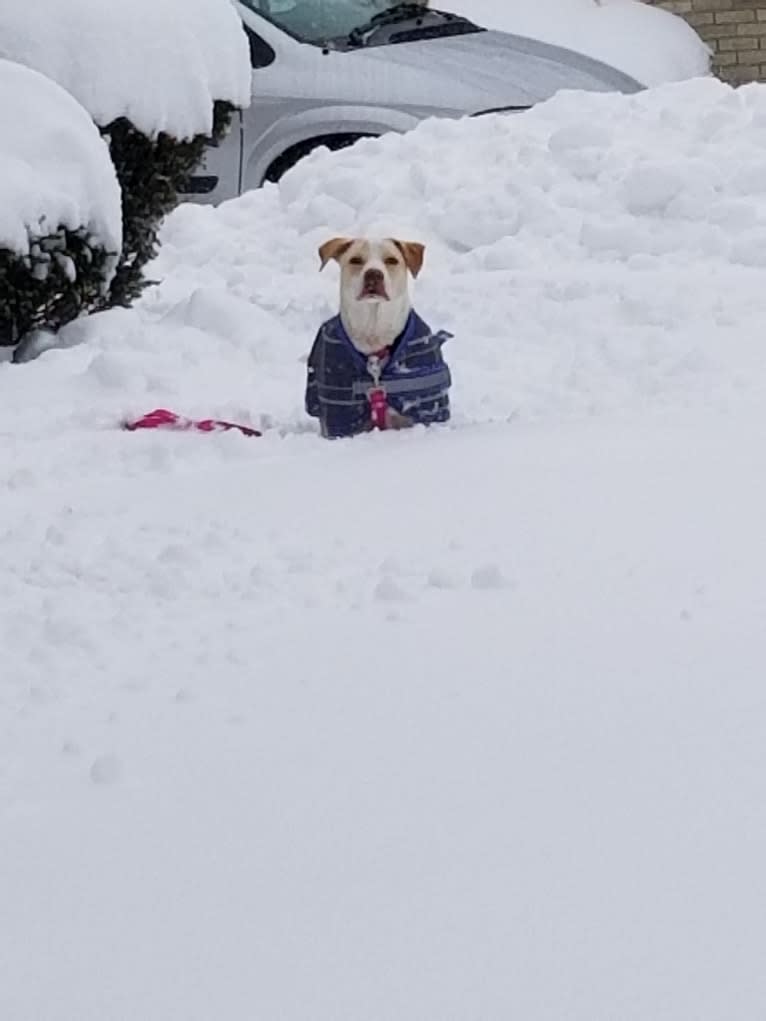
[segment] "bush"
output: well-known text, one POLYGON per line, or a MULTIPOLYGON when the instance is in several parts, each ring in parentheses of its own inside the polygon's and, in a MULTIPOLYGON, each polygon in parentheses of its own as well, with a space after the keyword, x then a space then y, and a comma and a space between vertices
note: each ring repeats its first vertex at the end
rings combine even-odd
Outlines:
POLYGON ((119 186, 108 152, 90 115, 65 89, 38 72, 11 61, 0 59, 0 294, 0 345, 14 345, 40 326, 56 330, 78 315, 97 306, 108 294, 121 247, 121 203, 119 186))
POLYGON ((144 277, 144 268, 157 255, 157 238, 164 217, 177 205, 211 141, 220 141, 229 126, 234 107, 226 102, 215 102, 212 139, 201 135, 181 142, 162 132, 153 140, 136 129, 126 118, 120 118, 103 130, 122 191, 123 247, 110 285, 107 281, 115 256, 93 242, 84 228, 73 231, 62 228, 53 234, 32 240, 30 255, 26 257, 0 248, 0 346, 16 345, 32 331, 41 328, 54 332, 85 312, 117 306, 129 306, 149 283, 144 277))
POLYGON ((55 331, 84 312, 97 306, 106 295, 115 255, 96 243, 85 228, 71 230, 61 227, 58 231, 39 238, 31 238, 29 255, 24 256, 6 249, 0 249, 0 345, 15 345, 33 330, 43 327, 55 331))
POLYGON ((156 255, 159 226, 185 191, 210 139, 220 140, 235 108, 249 104, 252 84, 248 45, 238 10, 227 0, 132 0, 128 5, 95 0, 35 0, 33 4, 0 0, 0 249, 7 248, 0 270, 0 292, 5 288, 4 276, 12 270, 14 291, 0 294, 0 342, 12 343, 36 325, 57 329, 74 314, 130 304, 147 285, 142 276, 148 262, 156 255), (113 255, 106 278, 72 292, 66 269, 74 276, 85 263, 97 274, 98 253, 78 230, 83 224, 113 255), (29 244, 38 237, 69 256, 47 263, 25 262, 29 244), (61 235, 60 225, 74 233, 61 235))
POLYGON ((141 132, 126 118, 120 118, 101 130, 108 143, 122 193, 123 249, 108 295, 100 307, 128 306, 150 282, 144 279, 143 272, 146 266, 157 254, 157 238, 163 219, 178 203, 182 194, 187 191, 193 173, 203 158, 205 149, 210 144, 219 142, 229 127, 234 108, 229 102, 216 101, 214 105, 212 138, 197 134, 191 140, 179 141, 164 132, 152 139, 141 132))

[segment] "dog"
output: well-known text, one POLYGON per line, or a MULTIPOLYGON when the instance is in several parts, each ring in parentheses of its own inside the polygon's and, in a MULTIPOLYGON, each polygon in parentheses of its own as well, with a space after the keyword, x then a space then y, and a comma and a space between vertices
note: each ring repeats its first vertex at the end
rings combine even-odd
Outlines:
POLYGON ((319 247, 320 270, 333 260, 340 265, 340 312, 321 326, 309 355, 305 401, 307 414, 319 419, 322 435, 329 438, 349 437, 376 429, 399 429, 448 421, 450 416, 449 391, 452 377, 442 354, 442 345, 452 335, 443 331, 436 333, 414 312, 409 291, 409 277, 416 278, 423 268, 425 245, 391 238, 382 239, 334 237, 319 247))

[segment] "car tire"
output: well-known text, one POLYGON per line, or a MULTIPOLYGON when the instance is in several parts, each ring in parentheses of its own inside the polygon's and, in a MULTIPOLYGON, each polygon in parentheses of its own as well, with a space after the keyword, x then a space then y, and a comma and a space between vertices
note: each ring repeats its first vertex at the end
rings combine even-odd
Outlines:
POLYGON ((289 148, 272 162, 264 177, 264 182, 277 183, 286 172, 316 149, 325 147, 333 151, 338 151, 349 147, 364 138, 378 137, 368 133, 349 133, 323 136, 306 140, 289 148))

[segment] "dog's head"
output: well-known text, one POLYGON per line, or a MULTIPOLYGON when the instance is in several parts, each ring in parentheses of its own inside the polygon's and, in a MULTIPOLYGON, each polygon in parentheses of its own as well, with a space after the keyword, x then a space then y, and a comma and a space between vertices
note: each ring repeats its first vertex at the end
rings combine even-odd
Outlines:
POLYGON ((364 238, 333 238, 320 247, 319 252, 322 269, 331 260, 336 260, 341 268, 341 290, 342 302, 347 305, 356 302, 379 304, 392 301, 399 303, 408 299, 408 272, 417 277, 422 267, 425 247, 419 243, 388 239, 376 240, 364 238))

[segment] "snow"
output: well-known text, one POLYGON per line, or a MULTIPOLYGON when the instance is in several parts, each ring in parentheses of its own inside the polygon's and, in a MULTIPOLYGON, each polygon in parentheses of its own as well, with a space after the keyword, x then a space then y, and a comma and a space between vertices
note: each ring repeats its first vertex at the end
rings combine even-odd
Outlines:
POLYGON ((11 0, 0 0, 0 55, 40 71, 72 93, 102 128, 123 115, 148 136, 166 132, 180 139, 211 132, 214 100, 226 100, 241 108, 249 105, 251 74, 248 47, 239 17, 229 0, 132 0, 129 4, 110 0, 36 0, 33 5, 11 0))
POLYGON ((1 1015, 19 1021, 206 1021, 210 1018, 333 1021, 479 1017, 577 1021, 758 1018, 764 999, 764 656, 766 361, 762 339, 766 250, 766 89, 699 80, 628 97, 563 94, 523 116, 423 123, 411 136, 372 140, 339 154, 316 154, 273 186, 216 209, 183 206, 168 219, 154 288, 136 310, 113 310, 65 328, 71 346, 23 366, 0 365, 0 557, 4 566, 0 695, 1 1015), (450 427, 323 442, 301 410, 305 357, 318 323, 336 307, 337 273, 318 273, 318 242, 372 223, 428 244, 416 305, 433 326, 449 329, 455 417, 450 427), (163 406, 271 426, 263 437, 119 432, 122 416, 163 406))
POLYGON ((0 156, 0 246, 24 256, 30 253, 30 238, 41 238, 64 227, 74 230, 83 227, 109 252, 114 253, 107 283, 115 268, 122 241, 121 200, 120 190, 107 147, 88 114, 64 89, 37 72, 0 58, 0 137, 4 140, 0 156))
POLYGON ((680 17, 638 0, 467 0, 439 0, 434 6, 468 16, 483 26, 501 30, 565 47, 610 64, 648 86, 709 74, 710 50, 691 26, 680 17))

